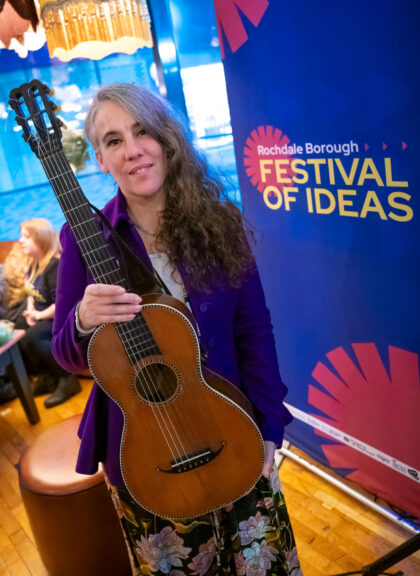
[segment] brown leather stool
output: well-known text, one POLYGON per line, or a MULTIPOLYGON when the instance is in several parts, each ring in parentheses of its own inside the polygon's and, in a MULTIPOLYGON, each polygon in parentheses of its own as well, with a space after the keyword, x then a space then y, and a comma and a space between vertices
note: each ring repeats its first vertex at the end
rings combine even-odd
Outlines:
POLYGON ((103 472, 90 476, 78 474, 74 471, 80 442, 77 433, 81 415, 77 415, 58 423, 39 436, 22 457, 19 470, 20 488, 24 504, 41 558, 51 576, 128 576, 131 572, 128 554, 116 512, 104 481, 103 472))

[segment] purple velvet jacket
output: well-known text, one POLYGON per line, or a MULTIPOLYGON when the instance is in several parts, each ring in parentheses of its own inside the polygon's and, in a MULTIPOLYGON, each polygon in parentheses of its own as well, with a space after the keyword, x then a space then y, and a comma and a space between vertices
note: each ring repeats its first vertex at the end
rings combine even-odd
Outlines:
MULTIPOLYGON (((208 353, 206 365, 242 390, 254 406, 259 427, 265 440, 281 443, 285 426, 292 418, 282 402, 287 390, 280 377, 270 316, 257 271, 250 273, 239 289, 215 285, 209 294, 199 293, 190 286, 187 272, 181 266, 180 271, 200 333, 202 346, 208 353)), ((54 356, 63 368, 72 372, 79 372, 87 368, 87 352, 89 337, 80 338, 76 332, 74 316, 77 303, 82 299, 86 285, 93 281, 83 261, 71 230, 66 224, 61 231, 62 254, 59 264, 52 348, 54 356)), ((81 445, 76 469, 79 473, 92 474, 96 472, 99 462, 103 462, 107 474, 112 484, 121 487, 125 486, 120 469, 119 450, 124 421, 121 410, 95 382, 86 406, 79 431, 81 445)), ((130 222, 124 196, 119 192, 105 207, 103 212, 131 248, 151 267, 151 263, 141 239, 130 222)), ((104 233, 109 239, 109 232, 105 229, 104 233)))

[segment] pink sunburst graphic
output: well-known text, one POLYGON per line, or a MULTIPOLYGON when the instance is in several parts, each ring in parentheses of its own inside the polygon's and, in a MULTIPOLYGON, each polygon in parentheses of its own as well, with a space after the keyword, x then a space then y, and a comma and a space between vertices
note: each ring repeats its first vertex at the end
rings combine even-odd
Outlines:
POLYGON ((280 190, 287 184, 278 180, 290 180, 287 186, 292 186, 291 179, 294 174, 290 167, 290 162, 286 162, 276 170, 275 159, 287 159, 294 157, 290 154, 281 152, 281 149, 289 145, 290 141, 288 137, 280 130, 271 126, 260 126, 247 138, 244 150, 244 163, 247 175, 249 176, 252 184, 257 187, 259 192, 263 192, 267 186, 275 186, 280 190), (263 166, 261 161, 269 161, 263 166), (264 153, 261 153, 261 147, 264 148, 264 153))
MULTIPOLYGON (((419 426, 420 386, 418 354, 389 345, 389 374, 374 343, 352 344, 359 368, 341 347, 327 353, 327 357, 335 371, 322 362, 318 362, 312 374, 314 378, 323 388, 325 392, 313 386, 309 387, 308 399, 310 404, 322 411, 328 417, 316 417, 414 469, 420 470, 420 453, 418 437, 419 426)), ((332 467, 355 469, 347 477, 402 509, 420 517, 420 483, 418 479, 406 476, 394 469, 345 444, 327 444, 322 446, 324 453, 332 467)), ((329 437, 320 432, 315 430, 319 435, 329 437)))
POLYGON ((240 12, 257 28, 269 4, 268 0, 214 0, 215 11, 222 58, 225 58, 222 29, 229 44, 231 51, 235 52, 249 39, 242 21, 240 12))

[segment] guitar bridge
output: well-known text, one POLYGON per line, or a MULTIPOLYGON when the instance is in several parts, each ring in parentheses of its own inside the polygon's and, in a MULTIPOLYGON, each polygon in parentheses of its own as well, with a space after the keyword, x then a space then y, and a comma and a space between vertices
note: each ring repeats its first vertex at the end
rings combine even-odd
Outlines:
POLYGON ((221 451, 225 445, 223 441, 220 447, 216 452, 208 448, 184 456, 172 461, 170 469, 165 469, 157 468, 157 471, 173 474, 191 471, 205 465, 214 459, 221 451))

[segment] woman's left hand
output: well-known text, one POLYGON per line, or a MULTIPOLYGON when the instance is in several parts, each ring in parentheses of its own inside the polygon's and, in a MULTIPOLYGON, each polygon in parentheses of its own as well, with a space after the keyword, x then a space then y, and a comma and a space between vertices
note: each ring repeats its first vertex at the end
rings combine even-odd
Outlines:
POLYGON ((276 448, 276 444, 271 441, 264 441, 265 451, 265 459, 264 466, 262 471, 262 475, 267 478, 269 478, 271 473, 274 461, 274 457, 276 448))
POLYGON ((27 324, 31 327, 35 325, 38 320, 38 315, 36 310, 27 310, 23 312, 23 316, 25 317, 27 324))

